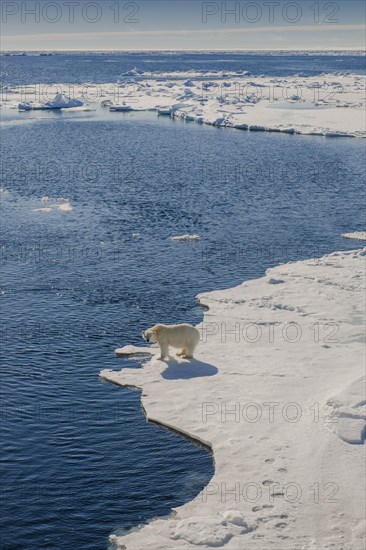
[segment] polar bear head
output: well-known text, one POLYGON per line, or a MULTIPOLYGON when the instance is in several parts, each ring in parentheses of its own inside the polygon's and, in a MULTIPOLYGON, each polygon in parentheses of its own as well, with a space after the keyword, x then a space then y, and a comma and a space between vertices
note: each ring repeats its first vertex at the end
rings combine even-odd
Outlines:
POLYGON ((146 331, 142 331, 142 337, 146 342, 151 343, 155 343, 157 342, 156 337, 156 333, 155 331, 151 329, 147 329, 146 331))

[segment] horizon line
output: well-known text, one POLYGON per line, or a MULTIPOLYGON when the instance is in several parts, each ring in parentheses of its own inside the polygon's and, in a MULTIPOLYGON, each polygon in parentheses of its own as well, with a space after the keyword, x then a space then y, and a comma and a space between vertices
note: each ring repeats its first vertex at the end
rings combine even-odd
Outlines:
POLYGON ((213 48, 181 48, 175 49, 167 48, 121 49, 112 48, 104 49, 90 49, 86 48, 74 49, 52 49, 48 48, 42 49, 29 49, 25 48, 4 50, 0 51, 0 55, 16 52, 32 52, 36 53, 41 52, 89 52, 93 53, 102 52, 147 52, 145 53, 152 52, 255 52, 260 51, 293 52, 297 52, 301 51, 306 52, 327 52, 348 51, 361 52, 366 55, 366 50, 364 46, 360 47, 319 48, 238 48, 221 48, 217 49, 213 48))

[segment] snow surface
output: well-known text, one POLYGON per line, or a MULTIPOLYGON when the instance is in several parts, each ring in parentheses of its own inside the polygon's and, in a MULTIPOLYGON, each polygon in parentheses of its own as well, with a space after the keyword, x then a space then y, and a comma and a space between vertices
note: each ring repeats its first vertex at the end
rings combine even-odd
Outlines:
MULTIPOLYGON (((24 109, 41 110, 75 107, 73 98, 81 97, 88 104, 100 105, 122 117, 124 112, 151 110, 160 115, 222 127, 253 131, 272 131, 292 134, 319 135, 327 137, 366 137, 364 112, 365 104, 364 92, 366 76, 354 74, 326 74, 316 77, 303 76, 279 77, 252 76, 243 71, 231 72, 215 71, 207 72, 197 71, 154 73, 145 72, 139 69, 134 69, 116 83, 95 85, 90 83, 78 84, 56 84, 46 87, 47 96, 57 94, 53 101, 39 101, 39 96, 43 97, 43 91, 33 86, 5 87, 2 93, 2 108, 17 109, 20 102, 24 109)), ((80 112, 86 110, 86 106, 77 108, 80 112)))
MULTIPOLYGON (((166 361, 158 360, 155 355, 139 369, 102 370, 101 378, 123 386, 135 386, 142 390, 142 404, 147 418, 178 431, 206 444, 212 449, 216 472, 205 489, 192 501, 174 510, 169 517, 156 520, 124 536, 110 536, 117 548, 162 550, 204 548, 275 550, 362 550, 365 536, 364 429, 363 416, 364 398, 364 304, 365 294, 364 281, 366 249, 329 254, 321 258, 285 264, 269 269, 261 279, 246 282, 237 287, 198 295, 200 302, 208 308, 200 325, 201 339, 194 360, 188 361, 175 356, 166 361)), ((146 347, 128 347, 125 351, 146 352, 146 347)))

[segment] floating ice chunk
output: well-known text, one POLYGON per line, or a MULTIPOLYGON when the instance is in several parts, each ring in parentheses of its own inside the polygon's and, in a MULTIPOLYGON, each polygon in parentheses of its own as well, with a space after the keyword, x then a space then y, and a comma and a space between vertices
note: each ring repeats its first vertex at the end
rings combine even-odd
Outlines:
POLYGON ((195 234, 192 235, 186 234, 185 235, 175 236, 170 237, 171 240, 178 241, 198 241, 200 240, 200 236, 195 234))
POLYGON ((341 235, 343 238, 352 239, 362 240, 366 240, 366 231, 362 232, 362 231, 357 232, 357 231, 355 232, 345 233, 341 235))
POLYGON ((132 345, 127 345, 123 347, 115 349, 114 351, 115 355, 120 356, 139 354, 144 353, 142 354, 147 354, 154 355, 157 351, 157 347, 150 347, 144 346, 146 347, 140 347, 132 345))
POLYGON ((41 197, 41 202, 49 206, 38 208, 32 209, 32 211, 39 212, 50 212, 55 209, 65 212, 72 211, 73 209, 68 199, 61 197, 56 198, 52 199, 47 196, 41 197))
POLYGON ((73 210, 73 209, 69 202, 66 202, 58 206, 58 209, 61 211, 69 211, 73 210))
POLYGON ((18 108, 21 111, 38 110, 42 110, 59 109, 80 107, 84 105, 82 101, 77 99, 73 99, 61 93, 57 93, 53 100, 48 101, 42 104, 30 102, 19 103, 18 108))

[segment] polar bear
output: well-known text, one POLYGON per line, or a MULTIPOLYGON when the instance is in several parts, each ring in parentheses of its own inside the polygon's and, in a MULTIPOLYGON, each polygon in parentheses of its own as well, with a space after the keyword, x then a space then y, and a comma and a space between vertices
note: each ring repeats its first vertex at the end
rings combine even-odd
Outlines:
POLYGON ((191 325, 187 324, 165 325, 163 324, 157 324, 142 332, 142 336, 145 341, 151 343, 158 343, 160 347, 160 357, 157 358, 163 360, 168 355, 170 345, 175 348, 181 348, 181 350, 176 354, 185 358, 192 358, 195 349, 200 339, 200 334, 198 330, 191 325))

